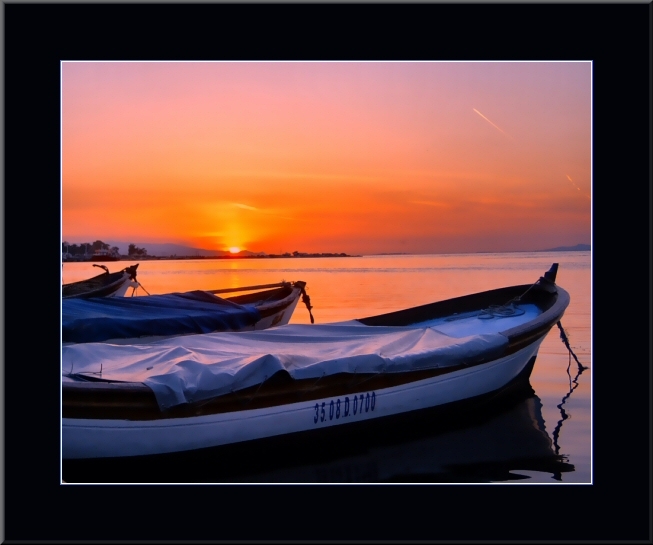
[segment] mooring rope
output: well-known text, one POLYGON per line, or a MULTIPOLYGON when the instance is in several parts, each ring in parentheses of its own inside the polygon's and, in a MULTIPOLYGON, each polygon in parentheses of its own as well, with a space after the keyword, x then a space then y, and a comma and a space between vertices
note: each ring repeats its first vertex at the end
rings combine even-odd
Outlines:
POLYGON ((514 301, 519 301, 533 288, 540 283, 540 279, 538 279, 538 280, 528 287, 524 293, 515 297, 506 303, 506 306, 514 301))
POLYGON ((552 433, 552 437, 556 455, 558 455, 560 449, 558 441, 563 422, 569 418, 569 416, 563 407, 573 392, 579 386, 578 379, 584 370, 588 369, 588 367, 581 364, 571 347, 567 336, 560 321, 558 321, 557 325, 560 331, 560 338, 567 348, 569 352, 569 357, 567 369, 567 374, 569 378, 569 390, 566 395, 562 398, 561 403, 556 406, 560 412, 561 417, 552 433), (570 372, 571 361, 572 355, 577 364, 577 371, 576 375, 572 380, 570 372))
POLYGON ((578 364, 577 373, 573 380, 570 373, 571 359, 573 353, 570 349, 569 361, 567 369, 567 374, 569 378, 569 392, 562 398, 561 403, 557 405, 561 415, 561 417, 552 433, 553 444, 555 449, 555 454, 559 455, 560 447, 558 442, 561 429, 563 422, 569 418, 569 416, 563 407, 573 392, 579 385, 578 378, 587 367, 578 364))
POLYGON ((308 310, 310 318, 311 323, 313 324, 314 322, 314 318, 311 312, 312 306, 310 302, 310 298, 307 294, 304 287, 301 288, 302 297, 302 301, 306 306, 308 310))
POLYGON ((137 286, 134 286, 133 289, 132 294, 131 296, 133 297, 135 293, 137 288, 139 288, 139 287, 143 289, 147 295, 150 295, 140 282, 137 282, 137 286))
POLYGON ((588 367, 582 365, 573 351, 569 343, 568 338, 561 324, 561 321, 557 321, 557 325, 560 331, 560 338, 567 348, 571 357, 572 355, 577 364, 580 372, 588 368, 588 367))

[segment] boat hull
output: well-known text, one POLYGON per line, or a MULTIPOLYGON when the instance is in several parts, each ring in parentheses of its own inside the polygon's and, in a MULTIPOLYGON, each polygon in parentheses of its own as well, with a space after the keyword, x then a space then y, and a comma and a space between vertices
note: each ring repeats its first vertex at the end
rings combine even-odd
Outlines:
POLYGON ((136 273, 138 264, 126 268, 122 271, 115 273, 108 273, 102 274, 87 280, 66 284, 62 288, 62 299, 84 298, 85 299, 103 297, 124 297, 129 287, 134 288, 138 286, 136 279, 136 273))
POLYGON ((272 313, 261 318, 252 328, 254 330, 264 330, 272 327, 276 327, 288 324, 299 301, 299 291, 297 294, 293 294, 293 298, 288 300, 290 301, 280 305, 279 308, 273 309, 271 311, 272 313))
POLYGON ((529 380, 535 361, 534 357, 519 376, 503 389, 469 400, 368 421, 195 451, 132 457, 65 460, 62 465, 63 478, 72 483, 312 483, 383 482, 491 482, 513 480, 517 477, 509 472, 530 470, 558 474, 574 469, 553 451, 554 443, 546 431, 541 412, 541 402, 534 392, 529 380))
POLYGON ((472 401, 499 392, 519 378, 529 374, 543 337, 517 351, 493 361, 425 379, 376 390, 362 390, 358 393, 255 409, 191 417, 148 420, 62 418, 62 459, 129 457, 191 451, 291 435, 312 434, 360 423, 382 420, 413 412, 472 401))
MULTIPOLYGON (((104 330, 97 327, 93 334, 85 333, 84 327, 90 320, 97 319, 98 313, 102 322, 107 323, 111 321, 104 313, 107 307, 103 302, 90 312, 86 308, 86 317, 81 320, 79 307, 71 310, 64 308, 65 326, 62 333, 63 345, 88 342, 103 342, 108 344, 129 345, 135 343, 143 344, 154 343, 163 339, 175 336, 179 337, 206 332, 207 324, 201 327, 197 324, 208 322, 188 322, 186 313, 174 317, 179 325, 174 328, 156 326, 156 332, 167 331, 158 335, 151 334, 155 326, 143 327, 140 331, 131 325, 119 328, 111 327, 104 330), (122 334, 122 337, 113 335, 122 334)), ((290 286, 277 290, 285 295, 275 297, 275 291, 255 293, 252 297, 259 297, 261 301, 244 301, 257 309, 260 318, 254 322, 247 324, 243 319, 229 324, 213 319, 214 331, 259 331, 288 324, 299 302, 305 282, 297 282, 296 286, 290 286)), ((127 304, 136 303, 130 308, 136 316, 142 316, 150 307, 138 307, 138 303, 143 298, 137 298, 123 302, 127 304)), ((104 297, 122 297, 131 284, 127 282, 115 292, 104 297)), ((148 319, 152 321, 160 320, 160 313, 153 313, 148 319)), ((223 308, 219 307, 213 312, 215 316, 220 316, 223 308)), ((121 300, 119 308, 122 313, 125 308, 121 300)), ((226 300, 236 302, 240 299, 234 297, 226 300)))

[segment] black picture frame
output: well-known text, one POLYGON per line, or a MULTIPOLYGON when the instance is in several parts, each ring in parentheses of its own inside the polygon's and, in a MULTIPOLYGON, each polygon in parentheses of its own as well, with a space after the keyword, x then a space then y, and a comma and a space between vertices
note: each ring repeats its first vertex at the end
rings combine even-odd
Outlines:
POLYGON ((50 4, 4 3, 5 195, 4 432, 4 539, 8 541, 178 541, 241 542, 282 540, 321 541, 572 541, 650 541, 651 277, 651 4, 247 4, 50 4), (594 484, 573 486, 191 486, 66 486, 59 483, 59 300, 56 282, 60 261, 60 183, 60 61, 66 59, 392 60, 593 60, 593 238, 594 484))

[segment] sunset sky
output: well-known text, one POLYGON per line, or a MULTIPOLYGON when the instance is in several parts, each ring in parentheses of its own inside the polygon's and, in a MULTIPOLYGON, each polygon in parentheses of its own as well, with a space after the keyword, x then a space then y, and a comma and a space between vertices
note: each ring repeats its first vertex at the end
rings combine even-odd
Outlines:
POLYGON ((62 62, 62 238, 69 243, 105 241, 176 243, 203 249, 225 250, 231 247, 263 252, 443 253, 533 250, 591 242, 591 63, 587 62, 450 62, 62 62))

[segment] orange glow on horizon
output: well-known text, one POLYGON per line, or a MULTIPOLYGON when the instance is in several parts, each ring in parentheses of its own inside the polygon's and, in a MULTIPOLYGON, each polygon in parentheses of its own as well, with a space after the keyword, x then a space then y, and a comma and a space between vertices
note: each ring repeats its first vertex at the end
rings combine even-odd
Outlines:
POLYGON ((275 63, 180 63, 64 62, 62 72, 62 234, 66 241, 173 242, 207 250, 242 249, 259 252, 419 253, 528 250, 589 242, 591 230, 591 65, 587 63, 275 63))

